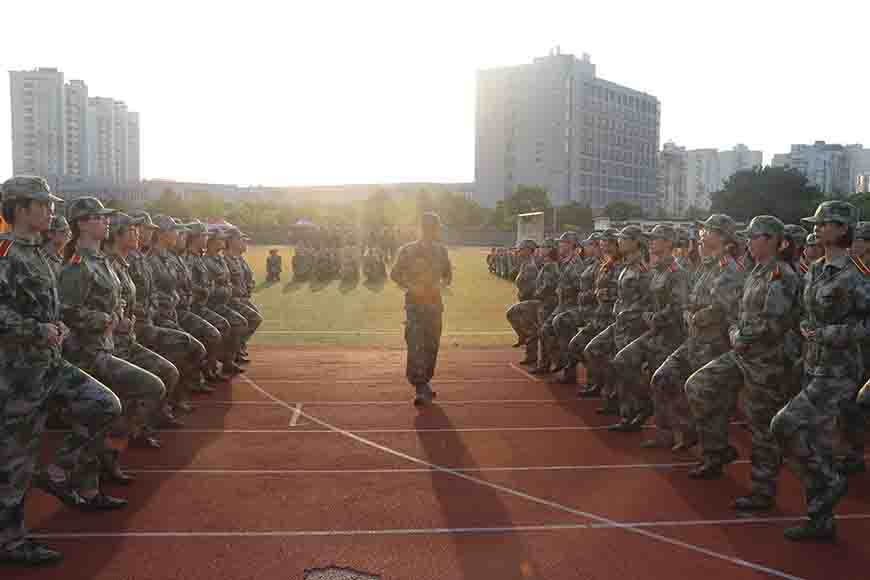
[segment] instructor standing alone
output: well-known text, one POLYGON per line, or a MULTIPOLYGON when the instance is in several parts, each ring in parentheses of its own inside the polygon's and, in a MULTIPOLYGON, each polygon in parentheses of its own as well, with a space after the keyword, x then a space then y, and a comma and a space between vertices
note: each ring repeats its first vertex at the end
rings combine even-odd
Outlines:
POLYGON ((414 405, 429 405, 435 396, 430 384, 435 368, 442 329, 443 302, 441 296, 441 286, 449 286, 452 281, 452 268, 446 247, 440 243, 441 235, 440 219, 436 213, 423 213, 421 220, 421 238, 400 247, 391 275, 392 280, 405 290, 407 360, 406 373, 407 379, 416 389, 414 405))

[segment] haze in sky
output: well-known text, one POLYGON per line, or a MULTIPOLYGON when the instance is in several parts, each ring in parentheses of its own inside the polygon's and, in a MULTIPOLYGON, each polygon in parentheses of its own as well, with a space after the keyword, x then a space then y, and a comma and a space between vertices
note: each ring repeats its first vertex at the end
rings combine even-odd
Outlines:
POLYGON ((832 0, 808 10, 789 0, 708 2, 656 1, 583 2, 427 1, 212 2, 103 0, 79 2, 9 0, 3 3, 0 58, 0 179, 12 173, 8 70, 57 67, 70 79, 84 79, 92 96, 115 97, 142 114, 143 177, 247 184, 288 185, 420 181, 473 181, 476 69, 525 63, 559 45, 563 53, 590 53, 601 77, 657 96, 662 102, 662 142, 672 139, 682 146, 728 148, 739 142, 764 151, 766 160, 797 142, 870 143, 870 47, 866 34, 870 2, 832 0))

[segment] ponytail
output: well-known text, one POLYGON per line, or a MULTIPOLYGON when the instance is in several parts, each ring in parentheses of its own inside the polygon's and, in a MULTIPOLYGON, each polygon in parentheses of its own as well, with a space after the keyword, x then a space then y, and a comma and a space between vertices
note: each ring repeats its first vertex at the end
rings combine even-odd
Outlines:
POLYGON ((80 232, 78 220, 70 222, 70 226, 72 234, 72 238, 65 247, 63 258, 64 263, 68 262, 76 252, 77 248, 77 244, 80 236, 80 232))

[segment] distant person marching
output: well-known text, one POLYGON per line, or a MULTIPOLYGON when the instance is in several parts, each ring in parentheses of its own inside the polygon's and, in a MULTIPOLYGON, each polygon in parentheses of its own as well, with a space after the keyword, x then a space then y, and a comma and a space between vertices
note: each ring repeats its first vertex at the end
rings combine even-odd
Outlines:
POLYGON ((434 374, 442 329, 443 302, 441 296, 442 287, 452 284, 452 268, 446 247, 441 244, 441 223, 437 214, 426 212, 421 219, 421 234, 419 239, 403 246, 399 249, 391 275, 392 280, 405 290, 407 361, 406 370, 407 379, 416 389, 414 405, 429 405, 436 395, 429 384, 434 374))

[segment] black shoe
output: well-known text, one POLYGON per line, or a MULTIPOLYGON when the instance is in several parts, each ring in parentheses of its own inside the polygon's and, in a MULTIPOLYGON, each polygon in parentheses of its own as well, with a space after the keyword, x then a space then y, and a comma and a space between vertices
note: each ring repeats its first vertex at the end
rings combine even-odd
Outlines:
POLYGON ((185 423, 173 416, 169 415, 161 418, 159 425, 162 429, 179 429, 184 427, 185 423))
POLYGON ((639 428, 643 427, 649 418, 653 416, 653 408, 644 408, 631 420, 632 424, 639 428))
POLYGON ((210 386, 205 383, 199 383, 192 385, 189 389, 191 393, 204 394, 211 394, 217 391, 215 388, 210 386))
POLYGON ((647 440, 643 441, 640 445, 641 448, 648 449, 670 449, 674 444, 672 439, 666 439, 654 438, 647 440))
POLYGON ((101 491, 91 498, 82 498, 82 503, 75 507, 83 511, 109 511, 123 508, 128 505, 128 500, 109 496, 101 491))
POLYGON ((237 365, 233 363, 227 363, 223 365, 222 374, 226 376, 232 376, 244 373, 244 369, 237 365))
POLYGON ((517 364, 524 365, 537 365, 537 361, 538 362, 536 358, 528 358, 528 357, 523 359, 517 364))
POLYGON ((33 486, 55 497, 64 504, 71 507, 77 507, 82 503, 83 499, 75 490, 70 487, 67 481, 60 483, 53 481, 47 473, 43 472, 34 477, 33 486))
POLYGON ((828 517, 820 520, 815 520, 811 519, 800 525, 788 528, 784 532, 784 537, 789 540, 796 541, 816 540, 821 541, 833 541, 836 537, 836 525, 833 517, 828 517))
POLYGON ((538 366, 528 371, 529 373, 534 375, 551 374, 552 371, 550 370, 549 366, 544 367, 540 366, 538 366))
POLYGON ((128 444, 128 448, 151 449, 160 449, 162 445, 159 439, 155 436, 142 434, 129 439, 128 444))
POLYGON ((774 498, 764 494, 758 493, 752 493, 750 495, 739 497, 733 502, 733 508, 742 511, 760 511, 769 510, 773 508, 775 504, 774 498))
POLYGON ((587 385, 579 388, 577 392, 577 398, 596 398, 600 396, 600 388, 596 385, 587 385))
POLYGON ((125 486, 132 484, 136 480, 135 476, 130 475, 119 469, 116 470, 104 469, 101 476, 101 481, 104 481, 125 486))
POLYGON ((725 450, 716 456, 706 457, 702 463, 698 466, 689 471, 689 477, 693 479, 717 479, 723 475, 724 467, 738 458, 738 454, 735 448, 730 446, 725 450))
POLYGON ((627 419, 623 419, 618 423, 608 426, 608 431, 615 432, 627 433, 636 432, 640 431, 642 427, 639 425, 635 425, 632 421, 627 419))
POLYGON ((818 497, 818 502, 811 502, 819 504, 817 513, 832 513, 837 504, 846 494, 848 490, 848 481, 845 476, 841 476, 829 487, 824 490, 818 497))
POLYGON ((60 562, 63 558, 61 553, 50 549, 29 539, 26 539, 15 547, 10 549, 0 549, 0 563, 28 566, 38 566, 54 564, 60 562))

